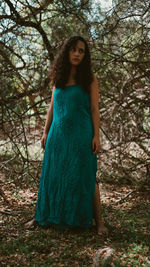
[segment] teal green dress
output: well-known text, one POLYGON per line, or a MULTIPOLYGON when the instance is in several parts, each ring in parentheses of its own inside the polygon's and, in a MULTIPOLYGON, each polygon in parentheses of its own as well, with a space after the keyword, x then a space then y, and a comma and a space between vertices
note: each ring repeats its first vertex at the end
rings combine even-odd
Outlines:
POLYGON ((92 140, 94 132, 91 114, 90 111, 90 96, 78 85, 73 85, 69 86, 66 86, 64 90, 60 88, 55 88, 53 98, 53 119, 48 133, 43 160, 36 208, 35 219, 41 226, 46 226, 50 224, 57 228, 63 229, 73 227, 84 227, 86 228, 92 226, 92 220, 94 216, 93 211, 93 201, 95 189, 97 165, 97 155, 92 153, 92 140))

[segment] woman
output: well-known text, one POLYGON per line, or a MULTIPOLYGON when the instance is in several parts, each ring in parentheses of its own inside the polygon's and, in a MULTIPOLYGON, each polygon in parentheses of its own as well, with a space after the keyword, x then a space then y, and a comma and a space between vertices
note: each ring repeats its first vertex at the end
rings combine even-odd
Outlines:
POLYGON ((42 167, 41 176, 38 194, 38 199, 36 207, 35 218, 26 225, 30 226, 36 222, 43 226, 45 226, 51 223, 54 227, 62 229, 76 227, 88 227, 92 226, 92 219, 95 217, 97 232, 98 234, 107 233, 107 230, 102 220, 100 212, 100 193, 96 182, 97 160, 97 154, 100 148, 99 133, 99 119, 98 96, 98 84, 96 76, 92 74, 91 67, 90 55, 87 43, 81 36, 75 36, 68 39, 63 46, 51 69, 50 75, 53 87, 52 96, 49 111, 48 109, 43 135, 41 141, 41 147, 45 150, 42 167))

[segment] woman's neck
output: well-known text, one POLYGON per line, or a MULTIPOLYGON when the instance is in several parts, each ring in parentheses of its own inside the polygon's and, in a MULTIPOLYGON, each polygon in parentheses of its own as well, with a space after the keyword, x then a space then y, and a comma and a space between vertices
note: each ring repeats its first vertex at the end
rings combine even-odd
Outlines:
POLYGON ((74 79, 75 78, 76 70, 76 66, 73 66, 72 64, 71 68, 70 75, 69 79, 74 79))
POLYGON ((75 78, 76 70, 76 66, 71 66, 71 68, 69 78, 67 83, 66 86, 75 84, 76 83, 75 78))

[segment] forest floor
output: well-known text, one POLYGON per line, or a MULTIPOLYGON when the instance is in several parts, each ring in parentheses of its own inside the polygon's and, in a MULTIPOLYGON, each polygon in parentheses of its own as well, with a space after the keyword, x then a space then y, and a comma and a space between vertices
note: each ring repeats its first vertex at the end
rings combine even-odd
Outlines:
POLYGON ((109 231, 108 237, 98 236, 94 224, 91 229, 82 230, 57 230, 53 228, 42 228, 38 226, 32 229, 25 229, 24 223, 33 217, 36 203, 38 186, 24 184, 21 189, 12 183, 5 183, 2 187, 8 199, 1 198, 0 201, 1 206, 0 211, 1 234, 0 255, 0 266, 40 266, 44 267, 51 266, 56 266, 60 267, 64 266, 69 267, 93 266, 93 259, 96 253, 100 248, 109 247, 115 250, 112 259, 115 267, 120 266, 150 266, 150 254, 149 250, 150 242, 150 192, 139 192, 137 188, 129 186, 124 186, 105 184, 100 184, 103 216, 109 231))

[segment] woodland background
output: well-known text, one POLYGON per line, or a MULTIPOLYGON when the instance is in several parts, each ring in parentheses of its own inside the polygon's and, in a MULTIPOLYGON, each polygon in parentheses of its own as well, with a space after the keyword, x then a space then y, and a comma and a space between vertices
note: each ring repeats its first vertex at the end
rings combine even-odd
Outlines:
MULTIPOLYGON (((29 213, 36 201, 37 191, 40 175, 43 153, 40 147, 40 141, 45 121, 46 113, 50 103, 52 90, 48 74, 49 67, 66 38, 75 35, 82 35, 88 42, 92 56, 93 70, 99 81, 99 94, 101 150, 98 156, 98 165, 97 178, 100 183, 107 185, 102 192, 103 202, 105 208, 104 215, 108 221, 110 209, 107 199, 112 197, 112 203, 120 196, 122 202, 122 192, 126 194, 124 199, 131 197, 130 204, 126 206, 128 211, 133 200, 131 194, 139 204, 138 212, 144 209, 142 205, 147 208, 150 180, 150 4, 148 0, 113 0, 111 8, 107 9, 101 9, 100 1, 88 0, 64 0, 43 0, 39 1, 29 0, 5 0, 0 2, 0 125, 0 181, 1 211, 2 217, 1 221, 4 228, 2 237, 6 242, 2 248, 3 253, 2 264, 8 263, 12 264, 15 257, 14 242, 16 242, 16 250, 20 242, 15 231, 13 240, 13 236, 7 239, 7 230, 13 227, 15 221, 26 219, 30 217, 29 213), (106 198, 104 190, 108 192, 106 198), (136 196, 141 196, 138 201, 136 196), (5 225, 9 220, 9 226, 5 225)), ((34 260, 29 247, 25 251, 26 258, 25 265, 34 266, 90 266, 91 257, 95 252, 94 248, 88 259, 86 252, 85 263, 81 255, 71 264, 71 258, 66 259, 62 257, 62 263, 57 263, 58 255, 52 259, 52 263, 46 263, 46 259, 34 260), (26 254, 30 254, 29 260, 26 254)), ((147 251, 147 242, 144 247, 138 248, 143 258, 138 259, 135 266, 150 266, 137 264, 148 264, 147 251)), ((115 259, 118 265, 114 266, 131 266, 134 262, 133 258, 128 256, 131 261, 120 264, 119 258, 115 259)), ((144 216, 147 220, 142 222, 146 233, 148 225, 148 210, 144 216)), ((119 255, 123 263, 123 254, 128 255, 125 248, 119 255)), ((141 225, 137 223, 135 227, 140 229, 141 225)), ((116 241, 109 239, 108 244, 116 241)), ((115 210, 112 216, 115 222, 115 210)), ((119 223, 121 229, 125 226, 119 223)), ((22 263, 22 256, 18 261, 22 263)), ((137 207, 132 212, 136 213, 137 207)), ((120 212, 123 206, 119 206, 120 212)), ((144 239, 142 235, 140 242, 144 239)), ((39 230, 42 236, 43 231, 39 230)))

